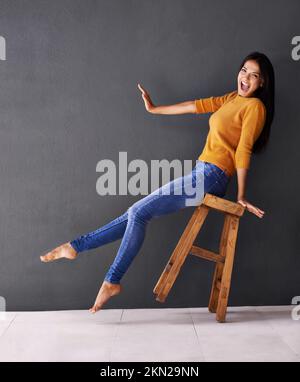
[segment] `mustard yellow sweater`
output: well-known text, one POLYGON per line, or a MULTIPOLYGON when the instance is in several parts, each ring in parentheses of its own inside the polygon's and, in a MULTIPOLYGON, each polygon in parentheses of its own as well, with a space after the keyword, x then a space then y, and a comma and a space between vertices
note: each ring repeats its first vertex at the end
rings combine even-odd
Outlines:
POLYGON ((240 96, 237 91, 233 91, 222 96, 205 98, 195 100, 196 114, 213 112, 209 119, 209 125, 210 127, 205 146, 198 159, 215 164, 223 170, 230 176, 234 175, 237 168, 250 168, 250 161, 253 145, 260 134, 264 126, 266 115, 266 109, 262 101, 258 98, 240 96))

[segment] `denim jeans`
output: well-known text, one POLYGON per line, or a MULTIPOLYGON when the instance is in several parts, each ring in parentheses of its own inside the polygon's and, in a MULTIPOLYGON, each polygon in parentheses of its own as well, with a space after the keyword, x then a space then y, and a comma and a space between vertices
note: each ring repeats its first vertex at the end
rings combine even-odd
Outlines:
POLYGON ((73 247, 78 253, 84 251, 102 246, 106 244, 122 238, 120 247, 113 263, 110 267, 104 279, 112 284, 119 284, 121 279, 138 253, 141 247, 145 237, 147 223, 153 218, 172 213, 188 206, 196 206, 201 204, 205 193, 209 193, 221 197, 225 195, 230 178, 224 171, 215 165, 210 163, 197 160, 196 164, 193 168, 191 172, 184 176, 175 179, 134 203, 127 211, 120 216, 94 231, 78 237, 70 242, 73 247), (194 187, 194 195, 186 185, 194 187))

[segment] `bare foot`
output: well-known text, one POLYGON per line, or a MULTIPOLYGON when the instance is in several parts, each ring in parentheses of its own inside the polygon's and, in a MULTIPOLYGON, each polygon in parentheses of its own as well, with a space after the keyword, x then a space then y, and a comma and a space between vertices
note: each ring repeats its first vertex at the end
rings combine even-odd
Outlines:
POLYGON ((121 285, 119 284, 113 284, 106 281, 104 281, 99 291, 93 307, 88 310, 92 313, 95 313, 102 308, 102 307, 111 297, 116 295, 120 293, 121 291, 121 285))
POLYGON ((69 242, 66 243, 61 245, 57 247, 51 251, 46 254, 47 255, 40 256, 41 261, 44 262, 49 262, 62 258, 66 258, 72 260, 76 259, 77 253, 75 250, 69 242))

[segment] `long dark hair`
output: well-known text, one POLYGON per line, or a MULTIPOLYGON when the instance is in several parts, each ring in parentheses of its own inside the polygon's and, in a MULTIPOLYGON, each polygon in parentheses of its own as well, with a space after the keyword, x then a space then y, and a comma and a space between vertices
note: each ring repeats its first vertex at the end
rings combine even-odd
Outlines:
POLYGON ((239 71, 241 70, 247 60, 255 60, 259 66, 262 77, 264 81, 263 86, 259 86, 257 90, 254 92, 253 97, 259 98, 264 104, 266 108, 266 119, 265 124, 261 133, 254 144, 252 150, 253 153, 259 153, 265 150, 270 135, 271 125, 273 121, 275 111, 274 109, 275 87, 275 81, 274 70, 272 64, 269 59, 265 54, 256 51, 247 55, 243 60, 240 66, 239 71))

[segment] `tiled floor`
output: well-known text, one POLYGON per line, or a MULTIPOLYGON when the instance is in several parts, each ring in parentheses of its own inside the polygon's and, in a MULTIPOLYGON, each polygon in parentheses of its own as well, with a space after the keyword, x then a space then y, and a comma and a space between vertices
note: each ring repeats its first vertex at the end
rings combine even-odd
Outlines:
POLYGON ((86 311, 17 312, 8 312, 0 314, 0 361, 112 361, 279 361, 300 362, 300 321, 293 320, 291 316, 292 306, 280 306, 276 307, 242 307, 228 308, 226 324, 220 324, 215 321, 215 316, 209 313, 206 308, 170 309, 101 310, 94 315, 86 311))

